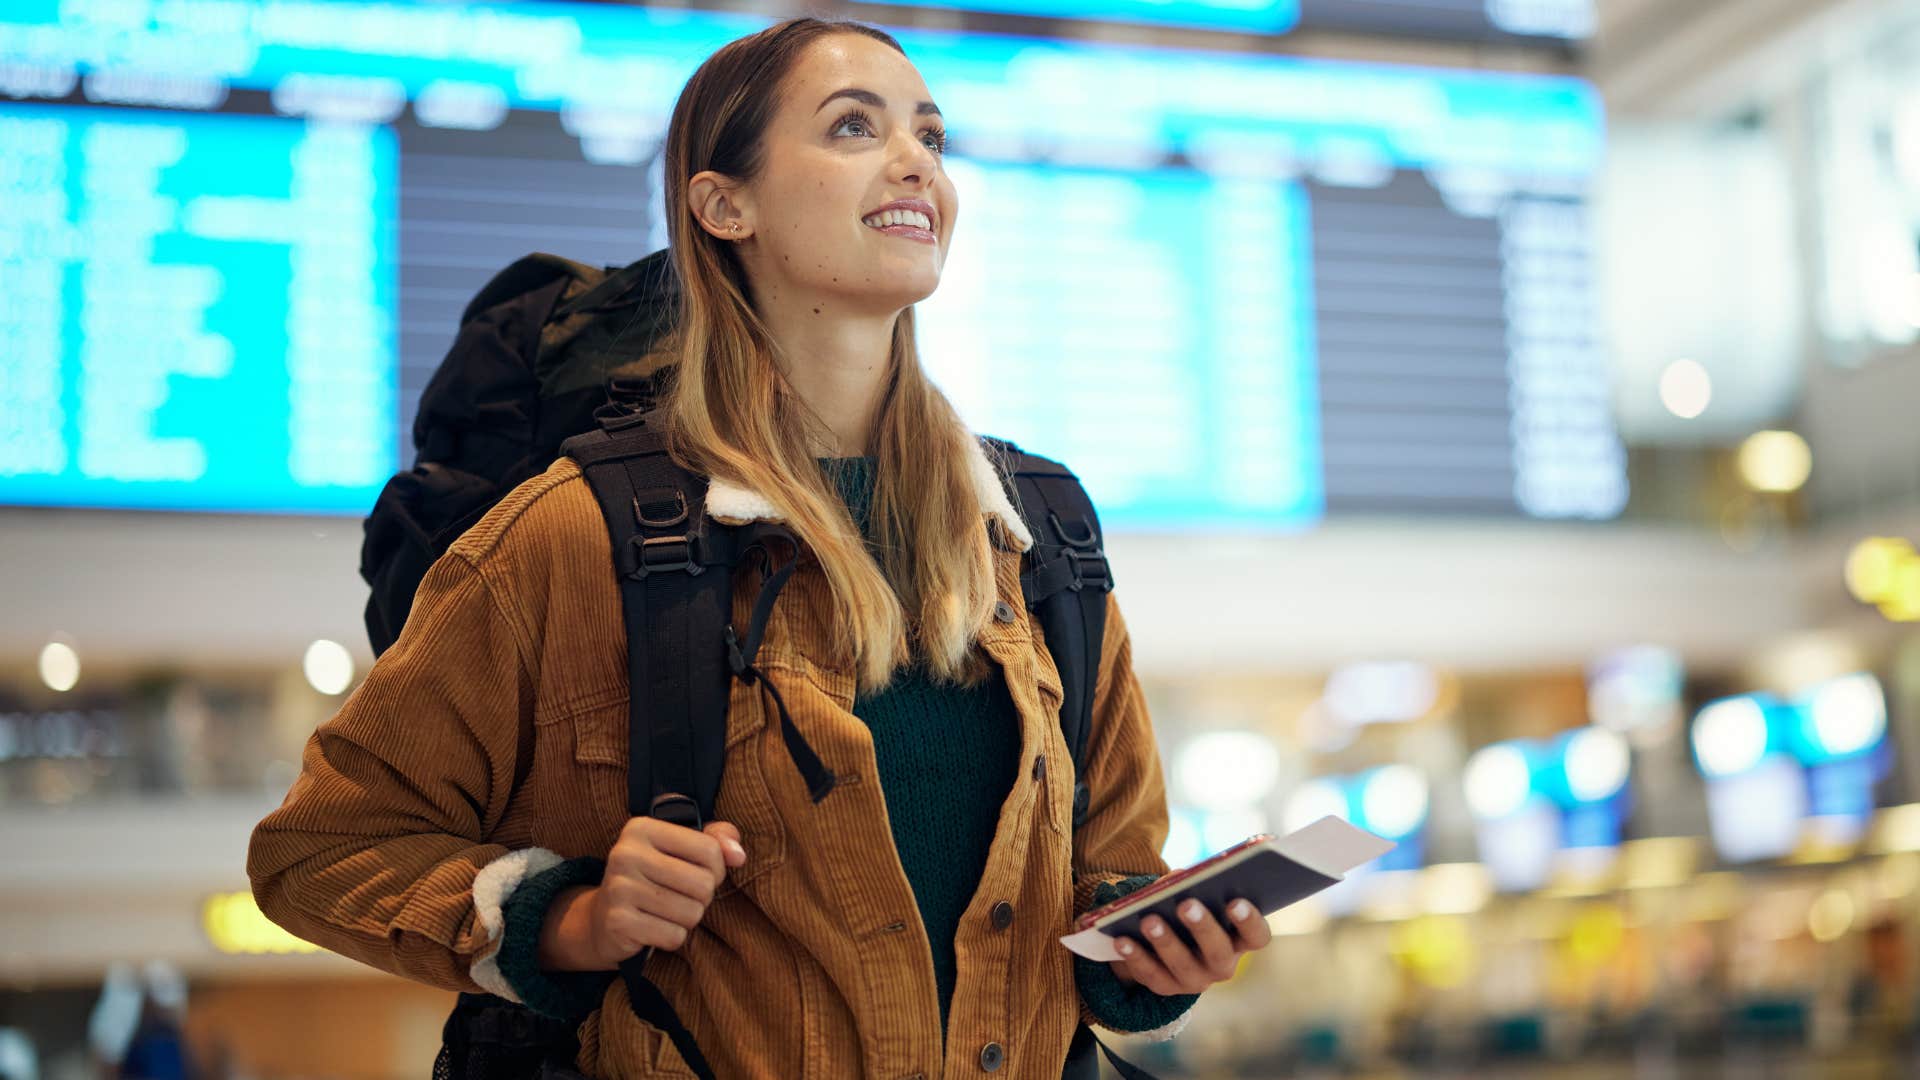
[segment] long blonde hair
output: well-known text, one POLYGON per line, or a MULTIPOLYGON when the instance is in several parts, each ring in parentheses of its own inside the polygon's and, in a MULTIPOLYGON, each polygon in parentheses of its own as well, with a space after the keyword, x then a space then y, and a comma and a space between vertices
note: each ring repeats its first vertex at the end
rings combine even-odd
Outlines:
POLYGON ((661 359, 676 367, 664 405, 674 454, 689 467, 764 494, 819 562, 831 593, 834 660, 853 667, 862 690, 884 687, 899 666, 918 656, 935 678, 960 683, 976 682, 985 670, 971 644, 991 616, 997 596, 992 551, 972 477, 968 431, 943 393, 927 378, 916 351, 913 308, 903 311, 894 326, 887 374, 870 449, 878 464, 871 519, 878 561, 815 456, 824 432, 778 368, 776 344, 749 302, 746 274, 731 244, 700 229, 686 202, 692 176, 710 169, 744 184, 764 166, 762 137, 777 105, 777 89, 808 44, 835 33, 862 33, 905 53, 889 34, 864 24, 798 17, 723 46, 697 69, 676 101, 665 146, 664 193, 672 261, 681 299, 676 328, 661 359))

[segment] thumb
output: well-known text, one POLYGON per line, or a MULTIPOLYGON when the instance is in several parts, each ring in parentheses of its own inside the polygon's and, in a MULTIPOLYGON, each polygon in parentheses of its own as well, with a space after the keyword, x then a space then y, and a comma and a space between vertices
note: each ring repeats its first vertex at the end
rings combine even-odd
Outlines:
POLYGON ((736 826, 728 822, 720 821, 713 821, 706 824, 702 831, 720 841, 725 855, 726 864, 730 867, 738 867, 744 865, 747 856, 741 843, 741 834, 736 826))

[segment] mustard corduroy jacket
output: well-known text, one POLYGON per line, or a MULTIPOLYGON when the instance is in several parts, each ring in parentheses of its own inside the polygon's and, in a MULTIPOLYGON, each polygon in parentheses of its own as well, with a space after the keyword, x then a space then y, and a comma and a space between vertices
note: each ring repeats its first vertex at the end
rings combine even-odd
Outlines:
MULTIPOLYGON (((764 689, 733 680, 717 817, 740 828, 748 861, 728 875, 700 925, 679 952, 654 952, 647 968, 721 1077, 894 1079, 987 1076, 1056 1080, 1077 1023, 1098 1023, 1077 994, 1072 956, 1058 941, 1101 883, 1162 872, 1167 816, 1161 768, 1124 621, 1111 595, 1086 759, 1091 811, 1072 836, 1072 766, 1058 723, 1061 678, 1022 600, 1018 570, 1031 539, 979 448, 973 475, 994 548, 1002 610, 978 643, 1001 668, 1020 721, 1022 760, 979 885, 955 938, 958 973, 944 1048, 929 946, 891 836, 868 728, 853 714, 854 673, 820 659, 829 610, 825 575, 806 555, 773 609, 757 662, 838 784, 820 803, 811 802, 764 689)), ((564 457, 506 497, 429 569, 400 637, 305 749, 302 772, 281 806, 255 828, 247 866, 261 910, 295 934, 372 966, 442 988, 515 996, 498 969, 505 900, 521 882, 564 859, 605 856, 626 820, 628 701, 625 633, 604 518, 576 463, 564 457)), ((619 979, 580 1028, 582 1072, 606 1078, 692 1076, 666 1035, 636 1019, 619 979)), ((755 493, 715 480, 705 512, 731 525, 776 516, 771 503, 755 493)), ((760 572, 750 562, 735 573, 733 625, 746 627, 760 572)))

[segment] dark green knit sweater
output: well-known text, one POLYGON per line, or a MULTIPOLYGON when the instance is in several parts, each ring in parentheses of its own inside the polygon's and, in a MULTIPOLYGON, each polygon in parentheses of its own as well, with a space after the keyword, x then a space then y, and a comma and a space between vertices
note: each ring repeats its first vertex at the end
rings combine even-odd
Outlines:
MULTIPOLYGON (((885 690, 855 698, 852 712, 870 728, 893 840, 927 933, 944 1029, 956 980, 955 939, 957 927, 979 884, 1004 802, 1016 779, 1021 751, 1018 715, 997 664, 990 677, 971 689, 937 684, 917 661, 897 674, 885 690)), ((528 1005, 555 1017, 583 1016, 594 1008, 612 973, 553 973, 540 971, 535 955, 540 924, 552 898, 569 885, 599 882, 601 861, 577 858, 533 877, 516 889, 507 902, 500 971, 528 1005)), ((1106 964, 1076 958, 1076 982, 1091 1011, 1115 1031, 1142 1031, 1164 1026, 1185 1013, 1197 996, 1162 997, 1120 983, 1106 964)), ((869 535, 874 458, 820 459, 863 533, 869 535)), ((1138 876, 1101 890, 1095 901, 1104 902, 1153 880, 1138 876)))
MULTIPOLYGON (((893 839, 928 936, 944 1026, 956 979, 955 934, 981 878, 1002 807, 1016 779, 1021 751, 1019 719, 998 665, 989 665, 992 676, 971 688, 935 684, 923 664, 918 661, 897 672, 887 689, 855 699, 852 712, 870 727, 893 839)), ((863 534, 871 535, 870 514, 874 475, 872 458, 848 458, 823 461, 863 534)))

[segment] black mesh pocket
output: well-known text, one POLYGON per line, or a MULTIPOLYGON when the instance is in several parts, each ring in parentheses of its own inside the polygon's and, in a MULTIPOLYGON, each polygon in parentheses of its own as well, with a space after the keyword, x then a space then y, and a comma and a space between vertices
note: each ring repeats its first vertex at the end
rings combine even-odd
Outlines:
POLYGON ((581 1076, 573 1067, 579 1048, 574 1024, 542 1016, 526 1008, 490 995, 462 994, 443 1030, 443 1044, 433 1066, 433 1080, 566 1080, 581 1076))

